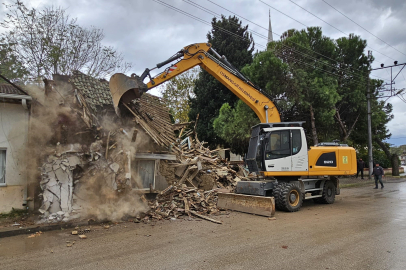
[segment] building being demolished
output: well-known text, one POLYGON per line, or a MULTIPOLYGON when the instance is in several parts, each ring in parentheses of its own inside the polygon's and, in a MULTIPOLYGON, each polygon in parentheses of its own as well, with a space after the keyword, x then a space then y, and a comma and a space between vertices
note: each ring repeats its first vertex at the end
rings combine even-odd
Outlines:
POLYGON ((98 219, 118 220, 127 216, 143 216, 160 219, 193 213, 198 216, 204 213, 214 213, 216 208, 213 188, 232 188, 235 182, 246 176, 246 172, 238 166, 233 169, 221 157, 216 155, 216 150, 212 151, 204 147, 192 130, 185 131, 188 123, 172 125, 168 109, 159 98, 146 93, 134 102, 135 106, 122 113, 120 118, 115 114, 113 103, 107 81, 95 79, 75 70, 72 76, 54 75, 53 81, 45 81, 45 96, 42 106, 34 109, 33 116, 36 120, 31 129, 36 134, 31 142, 32 151, 40 156, 43 164, 37 164, 41 171, 41 177, 39 195, 42 200, 39 210, 42 214, 44 222, 66 221, 75 218, 92 217, 98 219), (147 202, 146 197, 160 193, 160 201, 147 202), (43 129, 52 130, 51 135, 41 136, 43 129), (190 198, 198 198, 199 207, 190 198), (168 203, 162 203, 162 198, 166 198, 168 203), (174 200, 180 196, 182 201, 174 200), (194 210, 188 211, 192 205, 194 210))

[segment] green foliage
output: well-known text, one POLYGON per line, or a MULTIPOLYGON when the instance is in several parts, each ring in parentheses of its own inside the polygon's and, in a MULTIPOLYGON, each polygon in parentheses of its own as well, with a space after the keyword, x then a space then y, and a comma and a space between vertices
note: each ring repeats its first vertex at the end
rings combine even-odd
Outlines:
MULTIPOLYGON (((269 94, 277 106, 283 121, 306 121, 305 128, 310 146, 317 141, 330 141, 337 139, 357 147, 359 151, 367 146, 367 128, 366 87, 368 70, 373 59, 363 53, 367 42, 354 34, 334 40, 324 36, 320 27, 311 27, 304 30, 298 31, 293 29, 285 32, 280 41, 269 43, 267 51, 255 54, 252 63, 244 67, 242 71, 251 81, 269 94), (314 133, 311 124, 315 126, 314 133), (310 116, 314 112, 314 119, 310 116)), ((386 140, 390 135, 386 127, 387 123, 393 118, 391 105, 379 99, 378 89, 382 86, 382 81, 370 80, 370 88, 372 92, 372 127, 374 140, 386 140)), ((232 141, 237 147, 231 149, 234 151, 245 142, 244 137, 236 133, 234 122, 241 118, 241 112, 229 106, 224 108, 215 122, 215 133, 231 145, 232 141)), ((382 156, 383 151, 377 150, 377 156, 382 164, 390 163, 389 159, 382 156)), ((244 134, 250 134, 250 127, 245 126, 244 130, 238 131, 244 134)), ((375 148, 380 149, 378 143, 375 148)))
MULTIPOLYGON (((235 95, 206 71, 201 70, 195 85, 194 92, 195 96, 191 100, 191 109, 188 117, 193 120, 199 113, 199 119, 197 125, 197 133, 200 139, 209 143, 209 147, 216 147, 216 145, 221 144, 227 147, 225 140, 216 135, 213 129, 213 121, 218 116, 220 109, 224 103, 228 103, 232 108, 238 99, 235 95)), ((220 21, 213 17, 212 24, 212 29, 207 35, 208 42, 211 43, 213 48, 221 55, 225 55, 230 63, 232 63, 238 69, 252 62, 253 45, 254 45, 252 36, 247 30, 248 26, 243 26, 240 20, 236 17, 222 17, 220 21), (224 31, 226 30, 244 38, 244 39, 239 38, 224 31)))
POLYGON ((406 154, 406 145, 402 145, 398 147, 390 147, 390 152, 393 154, 402 155, 406 154))
MULTIPOLYGON (((14 82, 18 81, 23 82, 28 74, 27 70, 25 68, 22 64, 17 58, 10 47, 6 44, 2 43, 1 39, 0 41, 0 74, 7 78, 9 80, 14 82)), ((5 82, 1 79, 0 77, 0 82, 5 82)))
POLYGON ((7 44, 22 65, 30 72, 30 76, 34 78, 49 77, 53 74, 68 74, 74 70, 80 70, 89 75, 96 77, 103 77, 118 70, 124 73, 131 65, 123 61, 123 56, 111 47, 101 45, 101 42, 104 37, 102 30, 94 28, 87 29, 80 26, 76 23, 76 19, 71 19, 62 8, 48 7, 41 10, 32 9, 28 9, 21 1, 17 0, 14 4, 5 6, 8 10, 6 17, 0 24, 5 30, 1 35, 1 43, 7 44))
POLYGON ((274 99, 283 97, 286 93, 289 88, 289 78, 289 66, 278 58, 273 51, 263 51, 255 54, 252 63, 246 66, 242 69, 242 73, 245 75, 253 82, 268 93, 270 97, 274 99))
POLYGON ((175 123, 189 122, 190 100, 193 95, 193 90, 197 76, 197 69, 193 69, 183 73, 167 82, 161 90, 162 97, 165 103, 170 110, 170 112, 173 117, 175 123))
POLYGON ((310 27, 305 30, 289 30, 283 34, 281 40, 270 44, 269 46, 281 60, 289 65, 290 79, 289 87, 286 91, 287 99, 297 104, 300 104, 301 110, 307 112, 302 119, 295 119, 305 121, 308 125, 308 130, 311 130, 313 145, 319 141, 319 135, 323 133, 325 126, 331 125, 334 121, 335 110, 334 106, 340 98, 337 92, 337 82, 335 77, 329 76, 333 68, 330 58, 335 57, 335 44, 333 40, 323 35, 320 27, 310 27), (312 128, 313 126, 317 127, 317 131, 312 128), (321 57, 322 54, 329 58, 321 57), (314 113, 314 117, 310 116, 314 113))
POLYGON ((28 213, 26 209, 20 209, 12 208, 12 210, 10 212, 6 213, 0 213, 0 218, 13 218, 22 216, 27 214, 28 213))
MULTIPOLYGON (((373 144, 373 155, 374 161, 373 159, 373 164, 378 163, 384 168, 388 168, 392 167, 391 164, 391 160, 390 160, 382 149, 380 149, 379 145, 375 144, 373 144)), ((358 158, 356 159, 361 158, 365 161, 365 166, 368 167, 369 165, 368 148, 364 146, 356 145, 356 144, 352 146, 358 150, 357 157, 358 158)))
POLYGON ((250 136, 250 131, 251 127, 259 123, 259 119, 258 118, 249 106, 240 100, 239 100, 236 105, 234 109, 227 103, 223 104, 220 110, 219 116, 215 119, 213 125, 215 133, 226 141, 226 142, 231 148, 233 153, 243 155, 247 152, 250 136))

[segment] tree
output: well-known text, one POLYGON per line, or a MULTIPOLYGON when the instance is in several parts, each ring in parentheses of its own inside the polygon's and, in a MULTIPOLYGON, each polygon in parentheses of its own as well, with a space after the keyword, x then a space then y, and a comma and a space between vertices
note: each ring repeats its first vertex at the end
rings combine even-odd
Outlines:
POLYGON ((217 135, 225 140, 225 141, 230 147, 233 153, 243 155, 247 151, 249 143, 250 135, 250 130, 252 126, 258 124, 259 120, 255 114, 250 107, 240 100, 236 104, 234 109, 227 103, 223 104, 220 110, 219 116, 214 120, 213 124, 214 130, 217 135))
POLYGON ((366 45, 366 40, 363 40, 358 36, 351 34, 347 37, 343 37, 336 40, 336 63, 337 68, 335 72, 338 77, 338 84, 337 91, 341 98, 335 105, 336 114, 334 116, 339 128, 340 141, 346 142, 359 123, 361 121, 367 117, 366 96, 366 80, 370 66, 373 61, 373 57, 369 58, 364 52, 366 45))
POLYGON ((197 69, 193 69, 178 75, 180 76, 175 77, 169 81, 161 88, 161 92, 165 103, 170 110, 170 112, 174 119, 175 123, 189 122, 190 100, 193 96, 193 90, 197 76, 197 69))
POLYGON ((76 23, 76 19, 71 19, 62 8, 47 7, 41 10, 29 9, 19 0, 17 0, 13 5, 6 5, 8 12, 5 19, 0 25, 7 30, 1 36, 1 43, 8 44, 18 59, 30 73, 33 78, 49 77, 53 74, 68 74, 74 70, 79 70, 91 76, 98 77, 103 77, 112 73, 118 70, 124 72, 129 69, 131 65, 123 61, 123 56, 112 48, 101 44, 104 37, 102 30, 94 28, 87 29, 80 26, 76 23))
POLYGON ((329 75, 335 67, 331 65, 331 60, 334 56, 335 44, 333 40, 323 35, 320 27, 309 27, 305 30, 300 31, 292 29, 285 32, 282 36, 280 41, 269 44, 276 54, 283 62, 288 63, 292 81, 286 94, 289 100, 300 105, 304 110, 308 112, 308 117, 306 122, 310 122, 311 137, 313 144, 317 144, 319 140, 318 130, 330 129, 326 127, 334 123, 334 106, 340 98, 336 90, 337 86, 336 78, 329 75))
MULTIPOLYGON (((288 66, 275 56, 273 52, 267 51, 256 53, 251 64, 246 66, 242 69, 242 73, 267 93, 278 107, 279 112, 282 116, 289 113, 293 105, 286 101, 285 93, 288 86, 288 66)), ((252 127, 260 122, 253 110, 246 105, 243 101, 239 100, 236 104, 235 108, 231 107, 228 103, 223 104, 218 115, 213 122, 214 130, 215 134, 224 140, 234 153, 242 155, 247 151, 252 127)))
MULTIPOLYGON (((238 99, 235 95, 206 71, 201 70, 195 85, 194 92, 195 96, 191 100, 191 109, 189 115, 190 119, 195 119, 199 113, 199 119, 197 125, 197 133, 200 139, 209 143, 209 146, 214 147, 218 144, 223 144, 227 146, 225 141, 217 136, 213 129, 213 121, 218 116, 221 106, 227 102, 232 108, 238 99)), ((220 21, 213 17, 212 24, 212 29, 207 35, 208 42, 211 43, 213 48, 221 55, 225 55, 230 63, 234 65, 238 70, 247 64, 251 63, 252 59, 252 55, 254 48, 254 42, 251 34, 247 30, 249 26, 243 26, 240 20, 236 16, 226 18, 223 15, 220 21)))
MULTIPOLYGON (((255 84, 266 91, 276 105, 283 121, 306 121, 305 128, 308 141, 315 145, 319 140, 330 141, 339 138, 343 141, 353 145, 361 152, 367 145, 366 79, 373 57, 368 58, 363 52, 367 42, 358 36, 352 35, 333 40, 323 36, 320 28, 315 27, 300 31, 289 30, 284 33, 281 40, 269 43, 269 50, 255 54, 253 62, 243 68, 242 72, 255 84)), ((379 100, 378 89, 383 85, 381 81, 371 80, 372 97, 373 125, 375 147, 384 149, 385 144, 379 143, 390 137, 386 126, 392 117, 391 110, 391 105, 379 100)), ((235 132, 231 132, 234 128, 232 121, 238 121, 242 117, 241 112, 235 109, 224 107, 215 122, 215 132, 225 140, 232 140, 235 148, 243 144, 243 137, 235 132)), ((247 127, 244 134, 249 134, 251 130, 247 127)), ((386 160, 396 160, 389 155, 386 160)), ((378 153, 383 154, 389 152, 384 150, 378 153)))
MULTIPOLYGON (((6 44, 0 44, 0 74, 7 78, 9 80, 14 82, 19 81, 24 81, 26 76, 28 75, 28 72, 17 58, 10 47, 6 44)), ((1 80, 0 78, 0 82, 3 82, 2 78, 1 80)))

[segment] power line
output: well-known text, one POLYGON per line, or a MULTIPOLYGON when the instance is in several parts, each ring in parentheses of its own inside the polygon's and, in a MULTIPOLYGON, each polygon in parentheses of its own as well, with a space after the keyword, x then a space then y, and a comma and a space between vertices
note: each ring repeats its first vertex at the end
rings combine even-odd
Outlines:
MULTIPOLYGON (((217 29, 226 33, 234 36, 240 39, 246 39, 231 32, 223 28, 211 25, 210 23, 202 19, 175 7, 160 0, 152 0, 155 2, 163 5, 182 14, 206 24, 206 25, 210 25, 217 29)), ((298 59, 293 57, 288 58, 293 59, 299 62, 312 67, 318 69, 323 70, 319 68, 318 67, 314 67, 310 64, 299 61, 298 59)), ((340 75, 329 72, 325 70, 322 71, 324 71, 328 73, 337 77, 340 77, 340 75)), ((328 65, 328 64, 317 59, 315 59, 316 61, 321 63, 324 65, 328 65)), ((350 72, 350 74, 355 75, 357 74, 350 72)), ((259 45, 263 47, 265 47, 264 45, 258 44, 259 45)), ((291 48, 287 46, 282 44, 282 46, 285 46, 289 48, 291 48)), ((337 61, 332 59, 334 61, 338 63, 341 63, 337 61)), ((338 68, 340 71, 340 68, 332 66, 335 68, 338 68)), ((234 14, 238 17, 240 15, 234 14)), ((193 3, 193 2, 189 0, 188 1, 193 3)), ((298 44, 296 44, 300 46, 302 45, 298 44)), ((312 51, 316 53, 318 52, 312 51)), ((195 3, 194 3, 194 4, 199 5, 195 3)), ((250 20, 245 19, 248 21, 250 20)), ((290 49, 294 50, 293 48, 290 49)), ((361 83, 360 86, 362 86, 361 83)))
POLYGON ((266 3, 261 0, 259 0, 259 1, 273 9, 286 16, 287 17, 288 17, 293 20, 306 27, 310 27, 305 24, 301 22, 286 14, 272 6, 266 3))
MULTIPOLYGON (((189 4, 194 6, 195 7, 208 13, 213 15, 213 16, 217 18, 221 17, 221 15, 210 10, 190 0, 182 0, 185 2, 189 4)), ((262 38, 267 39, 265 36, 255 31, 251 30, 246 30, 262 38)), ((257 44, 260 46, 264 48, 266 48, 266 46, 261 44, 257 44)), ((238 26, 240 26, 236 23, 230 22, 232 23, 238 26)))
POLYGON ((390 47, 394 49, 400 53, 406 56, 406 54, 405 54, 389 44, 385 41, 380 38, 372 33, 362 26, 350 18, 333 6, 329 3, 324 0, 321 0, 324 2, 332 8, 351 21, 376 38, 384 43, 390 47))
MULTIPOLYGON (((241 18, 267 31, 268 31, 268 29, 240 15, 239 15, 232 11, 210 0, 206 0, 209 2, 233 14, 236 16, 241 18)), ((320 53, 305 47, 300 44, 290 41, 288 41, 299 46, 308 51, 312 52, 325 58, 340 64, 344 64, 320 53)), ((385 81, 387 80, 383 78, 375 75, 370 75, 383 80, 385 81)), ((348 67, 343 70, 347 69, 351 72, 350 70, 353 69, 355 73, 356 72, 359 72, 350 67, 348 67)), ((283 36, 279 34, 272 31, 272 33, 280 37, 283 36)), ((261 1, 262 2, 272 8, 274 8, 273 7, 261 1)), ((282 46, 285 46, 289 48, 288 46, 282 44, 282 46)), ((360 74, 360 76, 365 76, 362 74, 360 74)), ((341 69, 343 68, 340 68, 336 67, 336 68, 341 69)), ((286 14, 282 13, 283 14, 287 16, 286 14)), ((299 22, 300 23, 304 25, 303 23, 299 22)))
MULTIPOLYGON (((215 26, 212 26, 211 23, 208 22, 202 19, 184 11, 175 7, 160 0, 151 0, 157 3, 165 6, 182 14, 196 20, 205 24, 213 27, 221 31, 241 39, 248 40, 248 39, 242 37, 223 28, 215 26)), ((258 45, 263 47, 266 48, 266 46, 259 44, 258 45)))
MULTIPOLYGON (((333 28, 347 36, 349 35, 331 24, 327 22, 311 12, 291 0, 289 0, 289 1, 310 14, 322 21, 333 28)), ((396 60, 376 50, 369 46, 366 47, 368 47, 372 50, 376 52, 393 60, 396 60)))
MULTIPOLYGON (((190 0, 183 0, 183 1, 196 7, 199 9, 209 13, 215 16, 220 16, 220 14, 214 12, 202 6, 197 4, 190 0)), ((303 52, 297 51, 297 50, 282 43, 281 44, 282 46, 292 50, 292 51, 305 57, 307 57, 311 59, 317 61, 315 62, 319 62, 321 61, 320 60, 310 55, 304 54, 303 52)), ((267 37, 259 33, 252 30, 246 30, 262 38, 267 40, 267 37)), ((342 70, 342 69, 332 65, 325 62, 320 62, 322 63, 325 65, 327 65, 335 69, 337 69, 342 70)), ((236 23, 231 22, 234 24, 238 26, 240 26, 236 23)), ((357 74, 353 73, 351 74, 355 75, 357 74)))
MULTIPOLYGON (((316 62, 320 62, 324 65, 330 66, 331 67, 335 69, 343 70, 343 69, 325 62, 322 62, 318 59, 313 56, 306 54, 286 45, 282 43, 281 44, 282 46, 291 50, 296 53, 309 58, 316 61, 316 62)), ((217 13, 198 4, 190 0, 182 0, 185 2, 216 17, 221 15, 217 13)), ((252 30, 246 30, 262 38, 267 40, 267 37, 259 33, 252 30)), ((358 75, 354 73, 350 73, 354 76, 358 76, 363 77, 363 75, 358 75)), ((242 17, 234 13, 233 14, 239 17, 242 17)), ((239 26, 237 23, 232 23, 239 26)), ((244 18, 245 20, 250 21, 248 20, 244 18)), ((226 10, 230 12, 232 11, 226 10)), ((300 46, 302 45, 296 44, 300 46)), ((334 61, 336 60, 330 59, 334 61)), ((338 61, 335 62, 339 63, 338 61)), ((334 75, 338 76, 335 74, 334 74, 334 75)), ((208 1, 211 2, 213 1, 208 1)))
MULTIPOLYGON (((315 62, 320 62, 325 65, 332 67, 332 68, 342 70, 342 69, 327 63, 326 62, 322 62, 318 59, 313 56, 306 54, 297 50, 282 43, 281 44, 282 46, 286 48, 291 49, 292 51, 305 57, 307 57, 311 59, 317 61, 315 62)), ((190 0, 182 0, 198 8, 211 14, 215 14, 215 18, 217 14, 218 17, 220 14, 214 12, 195 3, 190 0)), ((265 36, 259 33, 252 30, 246 30, 249 31, 255 34, 260 37, 267 40, 268 38, 265 36)), ((361 76, 354 73, 352 73, 354 75, 359 76, 361 76)), ((233 23, 234 24, 238 25, 239 24, 233 23)), ((234 14, 237 16, 239 15, 234 14)))

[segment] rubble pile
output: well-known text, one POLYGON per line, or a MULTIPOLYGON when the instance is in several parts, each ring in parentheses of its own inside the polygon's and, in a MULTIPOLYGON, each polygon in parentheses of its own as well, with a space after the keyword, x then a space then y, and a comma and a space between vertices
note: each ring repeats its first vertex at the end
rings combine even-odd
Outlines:
POLYGON ((193 214, 197 216, 202 215, 215 214, 219 212, 217 208, 217 190, 204 191, 196 188, 187 187, 184 183, 181 187, 172 185, 157 195, 156 200, 149 202, 150 211, 148 211, 145 220, 150 218, 159 220, 164 219, 175 219, 183 215, 189 215, 193 214))
POLYGON ((178 162, 170 164, 175 168, 174 173, 177 179, 170 186, 158 194, 156 200, 149 202, 150 210, 145 218, 146 220, 153 219, 175 219, 183 215, 192 215, 217 223, 222 223, 207 216, 208 215, 217 215, 220 211, 217 207, 217 191, 220 190, 230 192, 234 191, 237 182, 243 180, 248 180, 248 172, 242 165, 236 165, 232 167, 228 161, 220 157, 217 152, 222 149, 210 150, 204 146, 196 137, 194 141, 188 136, 188 142, 187 149, 182 149, 178 162))
POLYGON ((200 188, 204 190, 210 190, 214 188, 228 189, 230 192, 234 191, 237 182, 244 180, 248 180, 248 173, 243 166, 239 165, 231 166, 228 160, 222 158, 218 153, 221 149, 210 150, 204 146, 204 143, 200 142, 196 135, 194 141, 190 135, 187 139, 188 144, 184 144, 188 147, 181 146, 182 151, 179 156, 179 163, 173 165, 175 168, 175 175, 180 179, 175 183, 178 185, 186 184, 194 188, 200 188))

